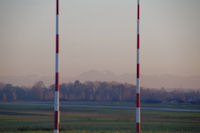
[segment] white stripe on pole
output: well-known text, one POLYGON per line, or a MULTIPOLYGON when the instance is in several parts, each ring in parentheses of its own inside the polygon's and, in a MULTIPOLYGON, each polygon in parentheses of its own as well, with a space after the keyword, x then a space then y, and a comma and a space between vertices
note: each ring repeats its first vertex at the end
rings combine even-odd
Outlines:
POLYGON ((54 129, 54 133, 59 133, 59 131, 55 130, 54 129))
POLYGON ((140 123, 140 112, 140 108, 138 107, 136 107, 136 115, 139 116, 139 117, 136 118, 136 122, 139 123, 140 123))
POLYGON ((54 107, 54 111, 58 111, 59 99, 59 94, 56 90, 55 92, 55 96, 54 100, 55 98, 54 104, 55 102, 54 107))

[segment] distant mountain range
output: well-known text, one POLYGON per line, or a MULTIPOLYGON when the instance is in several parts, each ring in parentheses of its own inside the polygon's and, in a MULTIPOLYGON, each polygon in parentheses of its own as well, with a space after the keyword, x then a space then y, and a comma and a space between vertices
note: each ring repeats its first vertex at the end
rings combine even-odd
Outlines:
MULTIPOLYGON (((165 75, 156 76, 152 75, 141 75, 141 86, 147 88, 184 88, 186 89, 190 88, 195 89, 199 89, 200 87, 200 76, 191 76, 185 77, 181 76, 165 75)), ((90 70, 92 71, 85 72, 73 77, 61 77, 61 83, 65 83, 70 82, 77 80, 80 80, 81 82, 88 81, 114 81, 123 83, 127 82, 128 83, 135 84, 136 82, 136 75, 134 74, 128 74, 116 75, 115 73, 108 71, 104 71, 90 70)), ((7 83, 11 83, 15 85, 31 86, 36 82, 40 80, 44 82, 47 86, 53 84, 54 82, 54 77, 46 76, 0 76, 0 82, 7 83)))

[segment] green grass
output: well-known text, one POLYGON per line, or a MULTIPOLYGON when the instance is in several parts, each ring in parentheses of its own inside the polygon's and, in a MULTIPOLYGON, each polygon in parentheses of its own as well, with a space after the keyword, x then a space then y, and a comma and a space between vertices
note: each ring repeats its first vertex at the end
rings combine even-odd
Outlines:
MULTIPOLYGON (((66 131, 60 131, 60 133, 132 133, 134 132, 128 131, 96 131, 80 130, 70 130, 66 131)), ((3 133, 52 133, 52 131, 39 130, 35 130, 33 131, 29 130, 27 131, 10 131, 0 132, 3 133)), ((194 132, 182 131, 142 131, 142 133, 192 133, 194 132)))
MULTIPOLYGON (((135 110, 125 109, 86 108, 61 107, 61 123, 60 125, 61 133, 124 133, 134 133, 135 129, 135 110)), ((49 106, 45 106, 33 105, 29 106, 19 105, 0 105, 0 133, 13 133, 11 132, 19 133, 49 133, 53 131, 53 108, 49 106)), ((141 112, 141 122, 142 133, 200 133, 200 113, 180 112, 154 111, 149 111, 145 110, 141 112)), ((101 103, 95 103, 98 104, 103 104, 101 103)), ((91 102, 87 104, 92 104, 91 102)), ((125 102, 121 104, 126 104, 125 102)))

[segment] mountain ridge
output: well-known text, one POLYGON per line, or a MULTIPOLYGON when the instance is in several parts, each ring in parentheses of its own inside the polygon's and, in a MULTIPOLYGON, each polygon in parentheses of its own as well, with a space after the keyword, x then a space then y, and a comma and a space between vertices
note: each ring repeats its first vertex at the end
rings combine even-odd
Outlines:
MULTIPOLYGON (((200 76, 176 76, 168 74, 164 74, 166 75, 141 75, 141 86, 147 88, 183 88, 187 89, 188 88, 195 89, 199 89, 200 87, 200 76)), ((136 74, 130 73, 126 73, 118 75, 110 71, 104 71, 92 70, 90 71, 84 72, 76 76, 70 77, 60 77, 60 83, 63 83, 72 82, 76 80, 80 80, 81 82, 90 81, 112 81, 124 83, 136 84, 136 74)), ((36 82, 40 80, 43 81, 46 85, 50 85, 54 83, 54 77, 48 76, 43 76, 31 75, 29 76, 0 76, 0 82, 7 83, 11 83, 17 85, 30 86, 34 84, 36 82)))

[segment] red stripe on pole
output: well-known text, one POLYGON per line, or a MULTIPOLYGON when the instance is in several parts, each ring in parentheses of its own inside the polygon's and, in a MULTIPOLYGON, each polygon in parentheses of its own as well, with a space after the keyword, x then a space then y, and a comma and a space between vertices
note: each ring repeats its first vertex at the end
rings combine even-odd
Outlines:
POLYGON ((137 103, 136 107, 140 107, 140 94, 136 94, 136 96, 137 100, 136 98, 137 103))
POLYGON ((137 131, 137 133, 141 133, 140 132, 141 127, 140 129, 140 123, 136 123, 137 131))
POLYGON ((59 53, 59 35, 57 33, 56 38, 56 53, 59 53))
POLYGON ((55 90, 58 91, 59 91, 59 73, 57 71, 56 76, 56 81, 54 82, 56 82, 55 86, 55 90))
POLYGON ((138 33, 137 38, 137 49, 141 48, 140 47, 140 35, 138 33))
POLYGON ((54 114, 54 128, 55 130, 59 129, 58 114, 58 111, 55 111, 54 114))
POLYGON ((140 18, 140 5, 138 3, 138 21, 140 18))
POLYGON ((140 78, 140 66, 141 65, 137 64, 137 78, 140 78))
POLYGON ((56 13, 58 16, 59 12, 59 0, 57 0, 57 5, 56 7, 57 9, 56 13))

